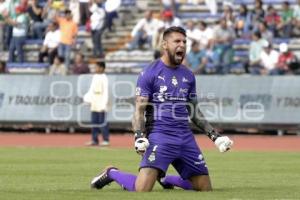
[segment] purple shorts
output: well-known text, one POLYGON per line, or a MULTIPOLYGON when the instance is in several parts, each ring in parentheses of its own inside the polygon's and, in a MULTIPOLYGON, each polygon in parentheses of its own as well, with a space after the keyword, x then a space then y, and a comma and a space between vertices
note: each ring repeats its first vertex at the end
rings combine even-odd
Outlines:
POLYGON ((147 149, 144 155, 140 164, 140 168, 147 168, 147 167, 159 169, 161 173, 160 176, 164 177, 168 168, 171 163, 183 179, 188 179, 193 176, 202 175, 208 175, 208 170, 202 153, 198 146, 192 133, 189 129, 185 132, 178 132, 175 134, 165 134, 156 132, 152 132, 149 136, 149 141, 150 145, 147 149))

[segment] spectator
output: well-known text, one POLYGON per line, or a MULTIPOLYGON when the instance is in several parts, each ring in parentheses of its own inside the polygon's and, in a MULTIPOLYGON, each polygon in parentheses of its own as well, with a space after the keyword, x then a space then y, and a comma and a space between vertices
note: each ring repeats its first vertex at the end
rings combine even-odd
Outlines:
POLYGON ((102 35, 104 31, 105 27, 105 19, 106 21, 105 15, 106 17, 105 11, 102 6, 101 2, 103 1, 101 0, 95 0, 93 4, 91 5, 90 10, 92 14, 90 18, 91 28, 92 39, 93 45, 93 56, 98 57, 104 57, 103 49, 102 44, 102 35))
POLYGON ((214 34, 212 28, 208 27, 206 23, 204 21, 200 21, 199 24, 199 32, 197 37, 200 47, 200 49, 203 49, 210 48, 213 42, 214 34))
POLYGON ((6 18, 8 14, 7 7, 7 2, 6 4, 5 0, 0 0, 0 42, 1 40, 0 45, 0 51, 4 50, 4 46, 5 47, 3 40, 4 42, 4 32, 5 22, 5 18, 6 18))
POLYGON ((5 62, 0 61, 0 74, 6 73, 6 67, 5 62))
POLYGON ((121 0, 108 0, 110 1, 105 1, 106 20, 106 26, 110 32, 113 31, 114 23, 113 24, 114 19, 119 17, 117 11, 121 4, 121 0))
MULTIPOLYGON (((76 24, 80 24, 80 8, 78 0, 70 0, 69 3, 69 8, 72 12, 73 20, 76 24)), ((89 19, 89 17, 87 21, 86 23, 88 23, 89 19)))
POLYGON ((293 8, 293 18, 292 23, 294 26, 293 34, 298 36, 299 34, 300 36, 300 0, 298 0, 297 3, 297 5, 294 5, 293 8))
MULTIPOLYGON (((42 22, 37 23, 34 28, 36 33, 40 33, 44 36, 50 23, 53 23, 51 22, 55 21, 55 17, 57 10, 56 6, 52 6, 55 5, 55 1, 51 2, 51 0, 49 0, 44 6, 42 9, 42 22)), ((60 5, 64 6, 63 4, 60 5)))
POLYGON ((78 0, 79 2, 80 18, 80 25, 84 26, 90 17, 89 2, 91 0, 78 0))
POLYGON ((262 50, 260 57, 262 69, 261 67, 259 74, 267 75, 268 74, 273 74, 276 67, 276 65, 278 62, 279 57, 279 53, 278 51, 273 49, 272 45, 267 41, 264 41, 263 46, 263 52, 262 50))
POLYGON ((15 8, 16 15, 16 19, 8 18, 7 20, 9 24, 13 26, 12 38, 10 42, 9 51, 9 57, 8 61, 10 62, 14 62, 15 55, 15 49, 17 52, 18 62, 24 62, 24 54, 23 47, 25 43, 27 35, 28 25, 28 20, 27 15, 23 12, 25 11, 23 7, 19 6, 15 8))
POLYGON ((210 11, 211 15, 216 15, 218 10, 217 0, 205 0, 205 3, 208 8, 210 11))
POLYGON ((163 11, 162 15, 163 21, 163 25, 165 29, 166 29, 172 26, 181 26, 181 24, 182 24, 180 19, 174 16, 173 12, 169 10, 164 10, 166 11, 163 11))
POLYGON ((281 22, 282 23, 278 24, 277 28, 279 32, 279 35, 282 37, 288 38, 291 37, 292 32, 292 28, 293 10, 290 8, 288 0, 287 2, 286 0, 282 5, 281 22))
POLYGON ((39 62, 44 62, 44 57, 48 56, 48 62, 51 64, 53 64, 55 56, 57 55, 59 42, 60 42, 60 31, 58 30, 58 26, 56 22, 52 22, 48 27, 48 31, 47 32, 43 43, 43 47, 41 49, 39 53, 39 62))
POLYGON ((252 34, 252 40, 250 44, 249 51, 249 67, 248 69, 251 74, 259 74, 261 66, 260 63, 261 53, 263 50, 263 45, 266 40, 262 38, 261 33, 257 31, 252 34))
POLYGON ((292 72, 295 67, 298 68, 299 68, 299 64, 297 58, 294 54, 293 52, 288 49, 288 45, 285 43, 281 43, 279 46, 280 53, 278 61, 276 68, 272 71, 272 75, 280 75, 292 73, 292 72))
POLYGON ((146 11, 143 19, 140 19, 136 25, 134 27, 131 33, 132 41, 128 44, 128 48, 131 49, 141 48, 145 45, 149 46, 147 47, 152 47, 152 40, 153 36, 158 30, 158 28, 162 26, 162 22, 161 21, 154 18, 153 19, 153 15, 152 11, 146 11))
POLYGON ((260 22, 259 23, 258 30, 261 34, 261 37, 266 40, 270 42, 274 41, 273 40, 273 33, 269 30, 268 29, 266 22, 262 21, 260 22))
POLYGON ((217 72, 220 73, 225 74, 229 73, 231 65, 233 61, 233 49, 232 44, 233 46, 233 41, 235 38, 235 34, 233 29, 227 25, 226 20, 227 19, 221 19, 218 26, 216 27, 214 35, 213 56, 214 67, 215 67, 217 72))
POLYGON ((90 71, 89 67, 87 63, 85 63, 83 54, 79 53, 78 52, 75 56, 74 63, 71 67, 72 74, 85 74, 90 72, 90 71))
POLYGON ((235 23, 235 17, 234 17, 232 4, 225 3, 223 6, 223 12, 221 17, 226 20, 227 26, 229 27, 233 27, 233 26, 235 23))
POLYGON ((166 28, 162 27, 161 28, 160 27, 156 33, 155 32, 153 37, 152 40, 152 47, 154 50, 154 59, 157 59, 161 57, 162 45, 163 37, 163 33, 165 29, 166 28))
POLYGON ((108 94, 109 90, 108 85, 108 79, 105 73, 105 63, 100 62, 96 64, 95 76, 94 75, 88 92, 84 96, 84 101, 90 104, 91 116, 92 128, 91 141, 86 144, 89 146, 97 146, 99 143, 98 135, 101 129, 103 140, 101 146, 109 146, 109 128, 107 120, 107 112, 108 98, 109 98, 108 94))
POLYGON ((258 26, 259 22, 264 21, 265 13, 264 9, 263 8, 263 4, 262 0, 255 0, 255 6, 252 12, 253 29, 255 31, 259 30, 258 29, 258 26))
POLYGON ((186 25, 187 45, 186 44, 187 51, 186 51, 187 53, 190 52, 193 41, 197 41, 199 37, 200 31, 196 26, 195 28, 195 24, 193 20, 189 20, 186 25))
POLYGON ((49 73, 49 75, 67 75, 67 69, 64 63, 63 62, 63 58, 58 56, 57 55, 54 59, 54 63, 50 66, 49 73))
POLYGON ((272 5, 270 5, 267 10, 267 13, 265 17, 265 21, 268 25, 269 28, 272 32, 275 37, 278 37, 278 34, 277 25, 281 23, 281 18, 279 14, 277 12, 272 5))
POLYGON ((172 12, 176 16, 178 12, 180 5, 180 0, 160 0, 160 1, 162 5, 164 10, 168 10, 172 12))
POLYGON ((32 37, 36 39, 36 38, 41 39, 44 37, 44 31, 41 27, 41 24, 43 24, 42 11, 43 11, 42 7, 38 5, 38 0, 31 0, 30 2, 29 0, 27 11, 30 18, 33 33, 32 37))
POLYGON ((235 29, 237 37, 249 38, 249 33, 252 28, 252 16, 251 12, 249 12, 247 7, 245 4, 241 4, 239 10, 239 12, 236 17, 235 22, 235 29))
POLYGON ((58 49, 58 54, 59 56, 64 58, 65 65, 68 69, 70 64, 70 60, 72 45, 73 47, 76 43, 76 40, 78 28, 76 23, 72 20, 72 16, 71 11, 67 9, 64 13, 64 17, 62 17, 56 16, 56 21, 58 22, 60 29, 61 36, 60 37, 60 43, 58 49))
POLYGON ((192 46, 191 51, 187 54, 186 58, 186 62, 187 66, 191 68, 192 72, 195 74, 200 74, 204 73, 207 62, 206 54, 205 50, 200 50, 199 45, 199 43, 194 41, 192 44, 192 46))

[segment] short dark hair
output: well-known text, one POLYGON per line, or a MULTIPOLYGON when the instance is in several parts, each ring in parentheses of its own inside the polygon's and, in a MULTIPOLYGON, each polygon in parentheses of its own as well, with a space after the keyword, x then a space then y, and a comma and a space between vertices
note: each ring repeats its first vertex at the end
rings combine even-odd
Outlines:
POLYGON ((258 31, 256 31, 252 34, 255 35, 257 38, 261 39, 262 37, 260 32, 258 31))
POLYGON ((164 31, 163 36, 164 41, 166 38, 167 37, 172 33, 175 32, 180 33, 184 35, 186 38, 186 32, 184 28, 177 26, 172 26, 168 28, 164 31))
POLYGON ((96 65, 98 67, 104 68, 104 70, 106 66, 105 62, 101 61, 103 62, 97 62, 96 65))
POLYGON ((64 14, 71 14, 72 13, 70 9, 66 9, 64 12, 64 14))

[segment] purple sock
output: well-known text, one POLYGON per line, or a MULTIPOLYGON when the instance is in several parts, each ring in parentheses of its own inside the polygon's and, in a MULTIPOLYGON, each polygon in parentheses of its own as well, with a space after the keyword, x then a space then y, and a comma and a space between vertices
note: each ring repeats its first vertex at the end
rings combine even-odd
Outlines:
POLYGON ((187 180, 183 180, 180 176, 176 176, 168 175, 164 178, 163 179, 163 183, 170 184, 181 188, 187 190, 192 190, 193 188, 192 189, 192 184, 187 180))
POLYGON ((135 191, 135 187, 136 175, 131 174, 122 172, 118 170, 113 169, 109 171, 108 176, 120 185, 120 186, 128 191, 135 191))

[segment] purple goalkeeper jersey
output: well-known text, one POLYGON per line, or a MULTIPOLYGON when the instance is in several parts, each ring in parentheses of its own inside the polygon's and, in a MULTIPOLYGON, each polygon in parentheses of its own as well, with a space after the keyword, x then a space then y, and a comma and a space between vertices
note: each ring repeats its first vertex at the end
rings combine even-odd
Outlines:
POLYGON ((186 66, 182 65, 175 68, 172 68, 166 65, 159 59, 149 65, 140 75, 137 82, 136 93, 137 96, 149 97, 149 104, 146 108, 146 130, 148 134, 152 132, 157 132, 157 131, 172 135, 174 134, 178 134, 178 130, 189 130, 189 114, 187 108, 187 103, 192 98, 196 98, 195 76, 193 74, 186 66))

